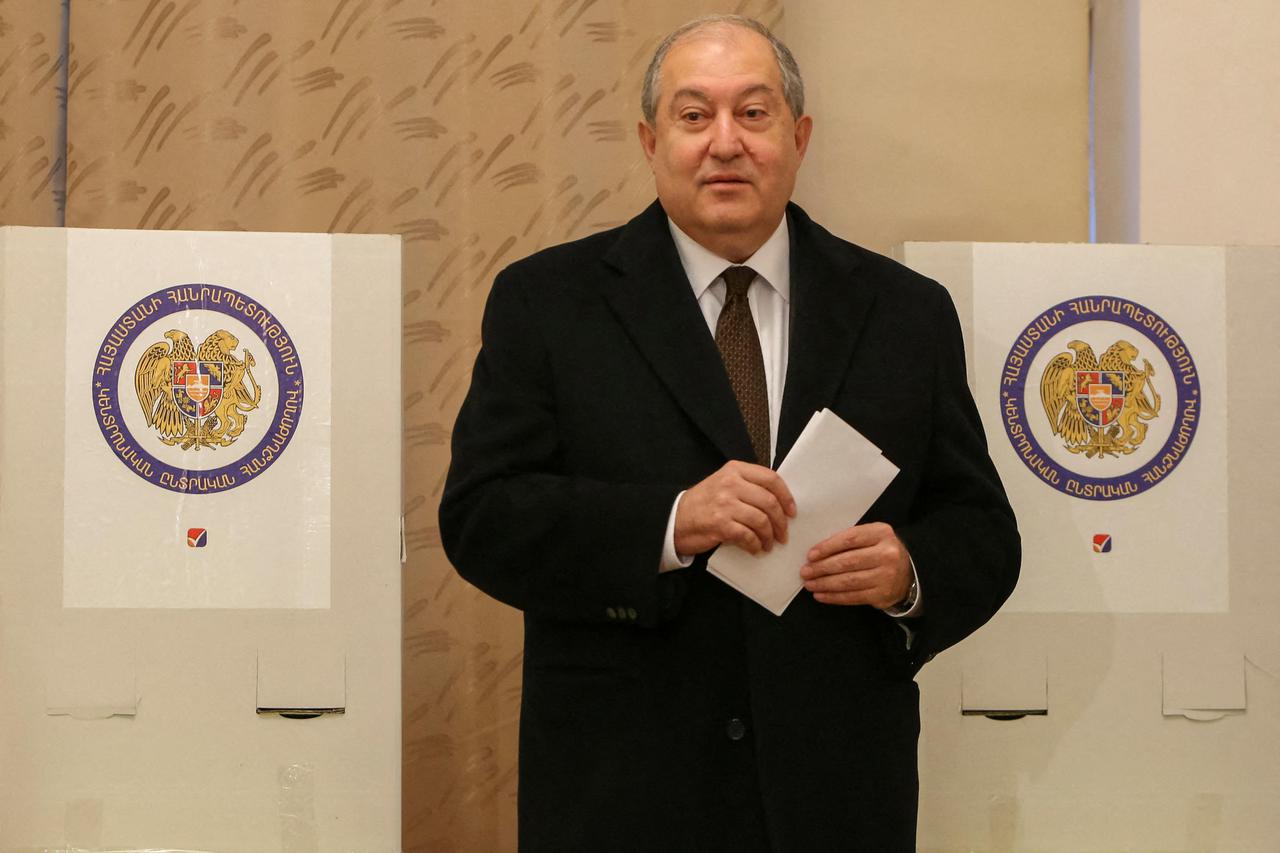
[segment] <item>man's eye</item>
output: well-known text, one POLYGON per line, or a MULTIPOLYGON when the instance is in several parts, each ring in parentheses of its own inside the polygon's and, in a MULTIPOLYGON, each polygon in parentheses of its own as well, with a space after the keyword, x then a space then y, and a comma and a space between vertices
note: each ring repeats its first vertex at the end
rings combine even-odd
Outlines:
POLYGON ((698 121, 703 117, 699 112, 691 112, 682 113, 682 120, 689 122, 696 122, 698 121))
POLYGON ((763 109, 751 108, 744 111, 744 117, 751 119, 757 119, 765 117, 766 113, 763 109))

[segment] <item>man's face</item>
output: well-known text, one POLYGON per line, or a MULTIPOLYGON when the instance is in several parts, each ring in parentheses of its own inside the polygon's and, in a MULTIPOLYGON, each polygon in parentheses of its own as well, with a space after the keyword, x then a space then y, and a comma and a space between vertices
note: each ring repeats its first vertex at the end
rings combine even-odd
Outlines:
POLYGON ((808 142, 812 125, 810 117, 794 118, 784 100, 780 71, 768 40, 751 30, 729 26, 697 31, 674 44, 660 68, 658 101, 654 126, 642 121, 638 129, 645 155, 655 175, 658 197, 674 224, 700 244, 731 261, 744 261, 770 236, 780 222, 808 142))

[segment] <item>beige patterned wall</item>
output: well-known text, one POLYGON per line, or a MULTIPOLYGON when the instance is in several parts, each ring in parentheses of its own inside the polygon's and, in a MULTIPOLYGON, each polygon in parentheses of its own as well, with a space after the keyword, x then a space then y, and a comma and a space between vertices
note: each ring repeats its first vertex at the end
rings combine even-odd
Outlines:
POLYGON ((405 502, 410 560, 405 572, 404 719, 405 850, 436 853, 514 850, 516 743, 522 640, 518 613, 489 601, 457 578, 442 555, 434 516, 448 461, 447 442, 478 344, 478 321, 491 278, 503 265, 539 248, 619 223, 647 204, 653 189, 635 137, 639 77, 658 36, 700 12, 740 10, 774 24, 781 16, 781 0, 646 2, 642 0, 498 0, 491 2, 412 0, 77 0, 72 7, 67 225, 92 227, 392 232, 404 235, 405 502))
POLYGON ((61 136, 61 96, 66 60, 62 50, 63 4, 54 0, 0 0, 0 225, 50 226, 62 224, 63 142, 61 136))

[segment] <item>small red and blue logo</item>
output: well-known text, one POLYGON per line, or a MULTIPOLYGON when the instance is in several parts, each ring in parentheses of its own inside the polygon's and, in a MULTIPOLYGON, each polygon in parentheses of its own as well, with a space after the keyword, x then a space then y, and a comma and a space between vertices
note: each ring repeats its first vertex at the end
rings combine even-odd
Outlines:
POLYGON ((202 548, 206 547, 208 539, 208 531, 204 528, 190 528, 187 532, 187 545, 191 548, 202 548))
POLYGON ((1094 534, 1092 542, 1093 551, 1096 553, 1108 553, 1112 551, 1112 538, 1110 534, 1101 533, 1094 534))

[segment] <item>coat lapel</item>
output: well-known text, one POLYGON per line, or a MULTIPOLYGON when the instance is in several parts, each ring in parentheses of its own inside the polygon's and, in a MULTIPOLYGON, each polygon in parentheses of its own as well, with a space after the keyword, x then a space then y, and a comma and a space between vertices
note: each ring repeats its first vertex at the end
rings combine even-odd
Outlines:
POLYGON ((874 300, 872 289, 859 285, 857 272, 858 260, 849 248, 816 224, 796 205, 788 205, 791 246, 790 257, 792 318, 790 332, 790 349, 775 460, 781 462, 813 414, 830 404, 849 371, 853 352, 874 300))
POLYGON ((753 460, 752 446, 717 349, 708 329, 672 240, 663 208, 656 202, 622 229, 619 239, 603 259, 619 274, 605 285, 603 294, 631 339, 691 419, 727 458, 753 460))

